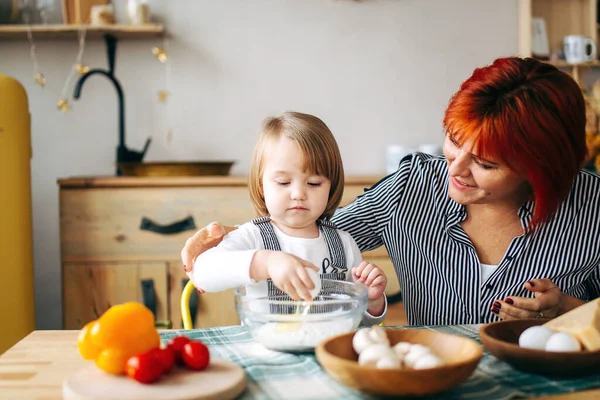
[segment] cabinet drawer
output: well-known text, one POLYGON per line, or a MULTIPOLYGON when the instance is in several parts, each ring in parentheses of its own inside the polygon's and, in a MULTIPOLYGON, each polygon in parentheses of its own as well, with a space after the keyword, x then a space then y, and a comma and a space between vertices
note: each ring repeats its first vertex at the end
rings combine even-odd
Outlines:
POLYGON ((63 323, 64 329, 80 329, 87 323, 98 318, 113 305, 131 301, 135 301, 144 304, 144 297, 142 287, 142 281, 152 281, 155 309, 157 321, 166 321, 168 317, 167 264, 158 262, 139 262, 137 263, 64 263, 62 272, 63 288, 63 323))
POLYGON ((226 224, 236 224, 253 218, 253 213, 247 189, 243 187, 181 187, 171 188, 137 188, 77 189, 63 190, 60 194, 60 220, 63 261, 142 260, 168 260, 179 254, 185 241, 196 229, 216 220, 226 224), (163 227, 190 217, 193 219, 193 225, 183 232, 168 234, 157 233, 140 227, 143 218, 163 227))
MULTIPOLYGON (((231 187, 190 187, 154 188, 150 187, 132 188, 93 188, 60 190, 60 219, 62 258, 63 262, 131 260, 159 260, 172 259, 174 255, 178 255, 185 241, 196 229, 204 226, 213 221, 218 221, 227 225, 239 224, 251 220, 254 216, 247 188, 243 186, 231 187), (158 233, 152 230, 152 225, 160 230, 179 221, 186 220, 194 224, 188 224, 185 230, 179 233, 158 233), (142 220, 147 221, 142 227, 142 220)), ((364 191, 364 185, 346 185, 342 205, 346 204, 364 191)))

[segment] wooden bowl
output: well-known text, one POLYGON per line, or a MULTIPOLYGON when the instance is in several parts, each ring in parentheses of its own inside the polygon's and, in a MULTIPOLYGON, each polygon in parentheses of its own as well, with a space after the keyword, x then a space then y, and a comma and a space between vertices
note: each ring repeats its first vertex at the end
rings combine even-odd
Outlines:
POLYGON ((437 393, 448 390, 466 381, 476 368, 482 356, 483 350, 481 346, 473 340, 460 336, 419 329, 386 329, 387 335, 392 345, 402 341, 426 345, 438 356, 443 360, 445 365, 440 367, 420 370, 404 369, 381 369, 359 365, 357 361, 358 357, 352 346, 352 339, 355 332, 351 332, 331 338, 320 343, 315 350, 316 356, 323 368, 336 380, 355 389, 362 391, 380 395, 424 395, 437 393))
POLYGON ((545 323, 549 319, 520 319, 496 322, 485 325, 480 328, 480 339, 484 346, 491 354, 515 368, 523 371, 546 375, 559 376, 580 376, 587 373, 597 372, 600 365, 600 350, 592 352, 587 351, 573 352, 552 352, 523 348, 518 345, 518 338, 525 329, 545 323))

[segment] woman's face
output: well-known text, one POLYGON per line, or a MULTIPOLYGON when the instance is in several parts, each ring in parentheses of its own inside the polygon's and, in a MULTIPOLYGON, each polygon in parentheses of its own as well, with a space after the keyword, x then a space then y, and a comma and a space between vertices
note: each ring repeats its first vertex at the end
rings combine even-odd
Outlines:
POLYGON ((461 146, 456 143, 448 133, 444 143, 443 151, 448 163, 449 179, 448 195, 458 203, 463 205, 474 204, 500 204, 519 205, 524 202, 529 191, 529 185, 524 179, 505 165, 493 160, 485 160, 472 153, 471 145, 467 143, 461 146))

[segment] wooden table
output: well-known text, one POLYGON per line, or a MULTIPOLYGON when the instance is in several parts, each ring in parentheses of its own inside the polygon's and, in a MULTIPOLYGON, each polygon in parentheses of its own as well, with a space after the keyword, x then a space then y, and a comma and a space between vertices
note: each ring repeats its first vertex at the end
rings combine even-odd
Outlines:
MULTIPOLYGON (((55 400, 62 399, 62 382, 77 370, 89 364, 79 356, 76 345, 78 331, 34 331, 6 352, 0 356, 0 399, 55 400)), ((552 397, 553 400, 563 399, 581 399, 588 400, 600 398, 600 389, 586 391, 552 397)))
POLYGON ((62 399, 62 381, 80 368, 85 366, 89 363, 80 357, 76 346, 78 331, 34 331, 0 356, 0 399, 22 399, 57 400, 62 399))

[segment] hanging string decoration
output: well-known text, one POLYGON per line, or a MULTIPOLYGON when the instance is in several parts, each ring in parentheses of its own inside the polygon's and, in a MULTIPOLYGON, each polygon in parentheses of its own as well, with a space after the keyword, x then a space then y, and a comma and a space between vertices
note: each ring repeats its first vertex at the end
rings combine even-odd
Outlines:
MULTIPOLYGON (((157 98, 160 103, 164 103, 167 123, 167 126, 170 126, 169 110, 168 104, 166 104, 170 94, 169 87, 170 89, 171 63, 168 54, 169 43, 167 36, 163 40, 163 47, 156 47, 152 48, 152 53, 157 60, 164 64, 164 88, 157 92, 157 98)), ((167 142, 171 143, 173 136, 173 130, 169 127, 167 130, 167 142)))
POLYGON ((57 103, 57 108, 61 111, 66 113, 70 109, 70 105, 68 101, 68 92, 71 86, 71 84, 76 75, 81 75, 90 71, 89 67, 83 63, 83 56, 85 48, 86 29, 85 25, 81 25, 78 31, 79 50, 74 64, 69 73, 62 90, 61 95, 57 103))
POLYGON ((43 88, 45 87, 47 83, 46 79, 44 75, 40 70, 37 58, 35 41, 34 41, 30 25, 26 26, 27 31, 27 35, 30 46, 30 57, 32 61, 33 65, 33 76, 35 84, 43 88))

